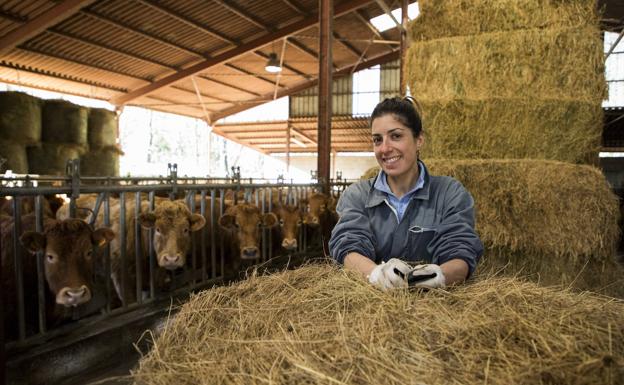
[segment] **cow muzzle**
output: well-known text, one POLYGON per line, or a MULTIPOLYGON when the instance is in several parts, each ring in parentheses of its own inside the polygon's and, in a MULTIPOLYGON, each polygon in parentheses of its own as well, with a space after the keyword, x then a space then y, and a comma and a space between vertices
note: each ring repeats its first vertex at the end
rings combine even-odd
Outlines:
POLYGON ((255 247, 247 247, 242 249, 241 252, 241 259, 247 259, 247 260, 251 259, 255 259, 259 258, 259 251, 258 247, 253 246, 255 247))
POLYGON ((166 269, 170 270, 174 270, 183 266, 184 261, 180 252, 175 254, 170 254, 162 255, 160 259, 160 266, 166 269))
POLYGON ((56 303, 68 307, 75 307, 90 301, 91 297, 91 293, 89 289, 85 284, 77 288, 63 287, 58 293, 56 297, 56 303))
POLYGON ((296 249, 297 247, 297 240, 294 238, 290 239, 286 238, 284 238, 282 242, 282 247, 287 250, 291 251, 296 249))

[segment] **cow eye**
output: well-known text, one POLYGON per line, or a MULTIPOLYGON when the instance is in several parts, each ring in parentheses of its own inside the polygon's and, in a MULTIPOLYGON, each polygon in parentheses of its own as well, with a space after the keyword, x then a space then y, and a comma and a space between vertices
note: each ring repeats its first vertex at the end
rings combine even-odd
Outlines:
POLYGON ((160 227, 156 227, 156 232, 158 233, 162 232, 161 231, 160 227))
POLYGON ((189 229, 188 228, 184 228, 183 232, 185 233, 183 234, 188 234, 189 233, 189 229))
POLYGON ((281 219, 279 221, 280 226, 284 226, 284 221, 285 220, 281 219))
POLYGON ((55 256, 51 254, 46 254, 46 260, 51 263, 53 263, 55 260, 55 256))
POLYGON ((298 220, 297 222, 297 226, 301 226, 303 222, 301 221, 303 220, 298 220))
POLYGON ((87 250, 85 254, 85 255, 87 258, 91 258, 92 254, 92 250, 87 250))
POLYGON ((257 227, 261 227, 262 225, 262 221, 260 221, 257 223, 257 227))

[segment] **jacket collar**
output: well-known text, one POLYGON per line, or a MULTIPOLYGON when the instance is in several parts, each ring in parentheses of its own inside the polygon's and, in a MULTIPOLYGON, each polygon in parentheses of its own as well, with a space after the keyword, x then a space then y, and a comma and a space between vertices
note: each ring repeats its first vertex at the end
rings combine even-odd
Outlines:
MULTIPOLYGON (((375 178, 369 181, 369 192, 365 207, 368 208, 374 207, 380 204, 386 200, 387 194, 375 188, 374 189, 375 181, 381 176, 381 170, 375 178)), ((428 171, 425 165, 422 161, 418 160, 419 163, 422 164, 424 171, 424 184, 422 188, 414 192, 410 200, 418 199, 423 200, 428 200, 430 192, 430 176, 428 171)))

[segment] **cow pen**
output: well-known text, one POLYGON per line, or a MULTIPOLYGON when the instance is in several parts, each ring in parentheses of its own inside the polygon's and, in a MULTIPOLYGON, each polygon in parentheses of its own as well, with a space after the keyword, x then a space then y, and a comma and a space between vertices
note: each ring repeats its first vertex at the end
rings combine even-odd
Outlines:
MULTIPOLYGON (((272 181, 241 178, 238 172, 231 178, 196 178, 178 177, 176 164, 170 165, 167 176, 145 178, 131 177, 84 177, 80 175, 79 162, 68 161, 67 175, 63 177, 22 177, 1 179, 0 197, 4 198, 12 215, 3 217, 3 221, 12 221, 10 249, 14 257, 12 270, 3 274, 14 274, 16 294, 14 305, 3 303, 2 311, 17 324, 17 334, 3 335, 2 346, 6 360, 5 369, 9 383, 62 383, 67 379, 136 362, 139 357, 133 345, 142 346, 147 342, 142 336, 148 329, 155 334, 170 315, 191 293, 240 278, 248 268, 281 269, 301 263, 309 257, 323 256, 322 245, 309 244, 307 231, 299 231, 296 249, 281 253, 275 246, 275 233, 265 226, 261 228, 260 256, 256 259, 244 262, 234 274, 227 269, 229 255, 218 230, 218 222, 228 206, 243 202, 255 204, 262 214, 273 212, 275 203, 299 206, 318 188, 317 184, 286 183, 282 178, 272 181), (46 303, 46 280, 43 250, 36 253, 36 303, 27 302, 24 292, 24 274, 22 261, 31 256, 18 240, 24 230, 22 220, 26 200, 33 199, 32 214, 35 218, 36 231, 41 232, 44 228, 46 196, 66 195, 70 218, 85 216, 84 211, 76 202, 81 195, 92 194, 95 202, 84 219, 92 226, 97 221, 105 227, 117 226, 121 266, 134 265, 134 277, 122 269, 121 283, 132 280, 130 294, 122 283, 118 294, 111 279, 112 265, 111 244, 105 246, 94 273, 96 292, 89 304, 73 307, 59 324, 49 324, 46 303), (142 230, 138 218, 144 206, 153 211, 158 200, 184 199, 191 213, 198 213, 206 219, 206 225, 198 231, 199 237, 191 237, 189 257, 183 267, 175 270, 164 270, 158 267, 153 241, 155 229, 142 230), (111 214, 112 201, 118 202, 119 212, 117 224, 111 214), (30 325, 27 314, 36 307, 35 323, 30 325), (127 238, 134 243, 126 245, 127 238)), ((334 199, 349 185, 348 181, 338 180, 331 183, 334 199)), ((307 226, 299 221, 300 228, 307 226)))

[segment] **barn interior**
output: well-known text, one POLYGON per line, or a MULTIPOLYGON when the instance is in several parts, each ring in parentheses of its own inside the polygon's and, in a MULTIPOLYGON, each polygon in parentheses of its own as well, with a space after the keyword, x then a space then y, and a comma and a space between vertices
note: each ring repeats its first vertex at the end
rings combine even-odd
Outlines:
MULTIPOLYGON (((106 101, 117 109, 107 115, 114 121, 127 107, 140 107, 204 120, 213 134, 266 155, 279 157, 290 164, 298 162, 290 154, 317 153, 317 188, 336 198, 351 181, 336 180, 336 158, 341 154, 372 151, 368 116, 353 114, 353 73, 379 65, 381 74, 380 97, 403 95, 408 87, 415 96, 421 92, 412 85, 434 80, 418 78, 416 64, 410 72, 408 54, 421 46, 411 45, 418 33, 408 31, 414 21, 395 16, 390 17, 391 28, 381 31, 370 20, 419 2, 404 0, 295 0, 261 1, 221 0, 203 1, 137 0, 1 0, 0 5, 0 82, 106 101), (290 97, 288 119, 238 123, 227 118, 286 96, 290 97), (267 72, 268 63, 280 68, 280 72, 267 72)), ((521 148, 516 157, 481 151, 474 155, 461 153, 462 144, 447 154, 438 148, 453 148, 448 140, 432 141, 430 157, 454 160, 446 163, 432 163, 442 175, 452 175, 478 191, 475 196, 493 203, 482 207, 488 225, 480 228, 482 238, 491 235, 492 254, 533 255, 536 259, 545 253, 583 261, 584 256, 606 259, 620 258, 624 242, 617 229, 624 193, 624 148, 624 105, 601 107, 602 93, 590 114, 596 137, 580 140, 558 140, 562 148, 533 153, 521 148), (495 227, 511 198, 497 194, 469 181, 503 176, 496 186, 511 192, 519 180, 545 193, 535 195, 544 206, 527 204, 518 211, 510 228, 495 227), (560 207, 558 191, 575 191, 574 184, 566 184, 565 177, 580 172, 569 165, 594 166, 602 172, 582 171, 583 180, 592 187, 560 207), (517 219, 538 209, 549 221, 553 232, 538 232, 536 223, 517 219), (535 166, 559 185, 527 176, 533 158, 565 162, 535 166), (561 224, 561 212, 571 207, 585 214, 561 224), (495 159, 524 158, 510 169, 495 159), (493 160, 480 169, 463 159, 493 160), (570 229, 586 234, 586 239, 570 241, 570 229), (533 229, 518 237, 509 235, 524 226, 533 229), (586 209, 586 197, 599 202, 586 209), (619 241, 619 253, 610 249, 619 241), (540 247, 523 246, 533 241, 540 247)), ((133 301, 123 297, 114 305, 115 288, 107 283, 105 307, 85 318, 77 310, 68 316, 72 320, 59 328, 44 326, 45 315, 40 302, 38 328, 31 336, 23 329, 16 341, 2 337, 2 377, 9 383, 124 383, 138 380, 127 376, 141 358, 132 343, 146 355, 157 337, 144 338, 145 329, 157 334, 168 326, 170 303, 182 303, 190 293, 225 282, 225 257, 219 247, 195 247, 187 262, 194 273, 169 273, 171 291, 163 295, 153 281, 142 292, 140 275, 130 291, 137 291, 133 301)), ((63 157, 55 176, 22 179, 26 184, 0 187, 2 197, 34 198, 33 208, 43 206, 43 194, 63 193, 70 197, 70 216, 77 216, 75 201, 82 195, 95 194, 100 214, 107 217, 114 198, 131 203, 131 211, 143 203, 153 208, 161 197, 185 198, 190 208, 209 218, 224 214, 226 199, 256 203, 266 214, 278 194, 281 201, 297 204, 310 198, 312 186, 292 184, 277 192, 275 184, 284 188, 284 181, 243 180, 235 172, 230 178, 184 178, 172 164, 166 176, 138 179, 119 177, 118 168, 90 179, 80 151, 83 174, 63 157)), ((617 0, 599 0, 594 7, 600 11, 598 30, 616 34, 616 41, 606 56, 621 64, 624 23, 624 3, 617 0)), ((311 248, 311 235, 302 232, 296 252, 287 254, 286 264, 296 255, 323 254, 322 243, 311 248)), ((262 230, 261 264, 273 260, 271 229, 262 230)), ((573 275, 566 280, 589 290, 597 289, 589 279, 573 275)), ((109 155, 118 161, 121 151, 114 139, 120 135, 116 126, 109 155)), ((537 110, 566 126, 556 108, 537 110)), ((622 283, 613 277, 595 284, 610 289, 622 283)), ((138 211, 134 221, 121 225, 128 234, 136 230, 138 211)), ((24 210, 15 199, 8 203, 14 216, 24 210)), ((583 63, 588 51, 565 53, 583 63)), ((23 301, 19 310, 4 306, 0 313, 25 313, 23 301)), ((430 98, 425 105, 433 115, 437 100, 430 98)), ((153 266, 147 276, 154 280, 158 266, 153 266)), ((201 230, 205 240, 210 242, 210 230, 201 230)), ((27 252, 14 242, 16 254, 27 252)), ((460 112, 470 110, 470 105, 459 105, 460 112)), ((579 125, 580 136, 589 125, 579 125)), ((622 298, 616 290, 606 295, 622 298)), ((500 147, 509 154, 518 149, 500 147)), ((79 109, 63 104, 64 111, 79 109)), ((555 271, 553 275, 562 276, 570 272, 555 271)), ((45 287, 40 275, 37 287, 45 287)), ((564 94, 563 86, 552 88, 564 94)), ((26 171, 43 175, 54 173, 26 171)))

